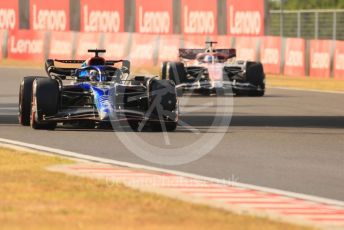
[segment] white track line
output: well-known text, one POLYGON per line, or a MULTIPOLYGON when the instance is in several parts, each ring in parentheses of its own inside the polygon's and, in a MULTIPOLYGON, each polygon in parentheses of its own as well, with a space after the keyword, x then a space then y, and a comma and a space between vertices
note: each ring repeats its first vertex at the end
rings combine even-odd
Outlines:
POLYGON ((194 174, 160 168, 126 162, 97 157, 74 152, 33 144, 12 140, 8 139, 0 138, 0 143, 4 143, 2 146, 6 147, 6 144, 13 147, 22 147, 40 151, 47 152, 69 157, 96 162, 110 164, 137 169, 141 169, 146 170, 157 172, 166 173, 175 175, 214 183, 221 184, 249 189, 252 189, 269 193, 273 193, 289 197, 301 199, 317 203, 320 203, 344 207, 344 202, 336 200, 314 196, 308 195, 276 189, 253 185, 236 182, 222 180, 220 179, 202 176, 194 174))
POLYGON ((344 92, 340 91, 321 90, 311 89, 296 88, 292 87, 268 87, 268 89, 274 89, 289 90, 298 91, 313 92, 322 93, 339 94, 344 94, 344 92))
POLYGON ((0 110, 18 110, 18 107, 0 107, 0 110))

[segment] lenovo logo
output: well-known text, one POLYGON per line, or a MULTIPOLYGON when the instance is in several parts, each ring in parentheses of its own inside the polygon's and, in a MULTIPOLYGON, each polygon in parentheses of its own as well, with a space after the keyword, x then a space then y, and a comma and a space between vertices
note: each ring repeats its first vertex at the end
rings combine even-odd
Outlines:
POLYGON ((88 8, 88 4, 83 7, 83 13, 84 31, 87 32, 119 32, 120 30, 120 25, 121 21, 120 19, 120 15, 118 11, 110 11, 92 10, 88 8))
POLYGON ((136 45, 134 49, 132 50, 130 54, 130 58, 137 60, 151 60, 152 58, 153 48, 151 44, 139 44, 141 45, 136 45))
POLYGON ((254 61, 255 59, 255 50, 251 48, 239 48, 237 52, 237 56, 239 60, 245 60, 254 61))
POLYGON ((265 64, 278 64, 279 62, 279 50, 277 49, 271 48, 267 48, 263 50, 263 52, 261 62, 265 64))
POLYGON ((141 5, 139 8, 139 32, 142 33, 160 33, 164 34, 170 33, 170 16, 168 12, 169 11, 144 11, 143 7, 141 5))
POLYGON ((107 47, 107 53, 111 54, 112 59, 113 58, 117 58, 119 59, 121 58, 125 58, 124 55, 124 47, 123 49, 124 45, 123 44, 113 43, 108 43, 106 47, 107 47))
POLYGON ((61 31, 65 31, 67 26, 67 19, 66 12, 63 10, 45 10, 41 9, 37 10, 37 7, 34 3, 32 7, 33 19, 33 25, 32 25, 34 30, 46 30, 61 31))
POLYGON ((25 39, 21 39, 15 40, 17 39, 13 36, 11 37, 10 38, 10 52, 16 54, 41 54, 43 51, 43 40, 38 40, 32 39, 34 40, 25 39))
POLYGON ((304 56, 302 51, 291 50, 288 54, 288 57, 286 59, 286 66, 293 67, 303 67, 304 65, 304 56))
POLYGON ((188 6, 184 6, 183 10, 184 24, 184 33, 195 34, 214 33, 215 31, 215 16, 213 12, 211 11, 189 11, 188 6))
POLYGON ((313 53, 311 64, 311 68, 318 69, 328 69, 330 64, 330 57, 329 53, 318 52, 314 52, 316 53, 313 53))
POLYGON ((229 6, 229 16, 230 30, 231 34, 238 35, 260 35, 262 32, 262 21, 261 16, 259 11, 235 11, 233 6, 229 6))
POLYGON ((69 54, 71 52, 72 48, 72 44, 68 41, 65 41, 57 40, 51 43, 50 54, 55 55, 62 55, 69 54))
POLYGON ((98 42, 88 41, 83 41, 79 43, 77 52, 77 56, 83 56, 88 55, 88 49, 90 49, 90 47, 98 47, 98 42))
POLYGON ((16 24, 16 14, 14 9, 0 9, 0 29, 14 29, 16 24))
POLYGON ((337 52, 336 55, 336 62, 335 66, 336 70, 344 70, 344 54, 341 54, 337 52))
POLYGON ((164 45, 160 47, 159 58, 162 60, 177 60, 178 56, 178 46, 172 45, 164 45))

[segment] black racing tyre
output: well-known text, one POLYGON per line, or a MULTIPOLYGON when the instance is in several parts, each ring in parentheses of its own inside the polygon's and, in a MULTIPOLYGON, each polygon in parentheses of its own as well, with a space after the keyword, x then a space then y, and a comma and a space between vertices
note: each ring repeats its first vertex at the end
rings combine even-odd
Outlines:
POLYGON ((175 84, 171 81, 167 80, 152 80, 150 88, 150 97, 149 101, 150 105, 149 107, 152 108, 152 112, 161 120, 157 121, 150 121, 150 127, 152 131, 165 131, 164 129, 166 128, 166 131, 173 131, 177 128, 177 122, 173 116, 175 115, 177 108, 177 97, 175 84))
POLYGON ((42 78, 44 77, 29 76, 23 78, 20 84, 19 95, 19 104, 18 102, 19 108, 19 113, 18 117, 19 123, 20 124, 24 126, 29 126, 30 124, 31 105, 32 101, 32 87, 33 81, 37 78, 42 78))
POLYGON ((31 127, 34 129, 43 129, 52 130, 56 128, 56 122, 52 122, 42 121, 43 115, 47 116, 51 116, 56 114, 58 110, 59 99, 60 95, 59 90, 59 85, 57 81, 49 78, 40 78, 34 80, 33 84, 32 95, 32 105, 30 121, 31 127))
POLYGON ((184 91, 183 93, 183 88, 179 87, 177 89, 176 87, 177 97, 183 97, 184 91))
POLYGON ((203 88, 199 90, 200 95, 205 96, 210 96, 211 94, 211 90, 207 89, 203 89, 203 88))
POLYGON ((139 131, 138 128, 139 130, 140 122, 136 120, 128 120, 128 124, 131 129, 136 132, 137 131, 139 131))
POLYGON ((166 61, 162 63, 161 72, 161 79, 166 80, 167 78, 167 74, 168 76, 167 72, 167 68, 168 62, 167 63, 166 61))
POLYGON ((247 62, 246 67, 246 80, 253 85, 257 86, 260 90, 247 92, 248 96, 264 96, 265 92, 265 76, 263 66, 261 63, 253 62, 247 62))
POLYGON ((84 129, 93 129, 97 126, 96 125, 95 121, 90 120, 86 120, 84 121, 80 121, 78 124, 79 128, 84 129))
POLYGON ((215 92, 216 96, 221 97, 222 97, 226 95, 226 90, 222 88, 219 88, 215 90, 215 92))
MULTIPOLYGON (((167 79, 172 81, 177 85, 181 84, 182 83, 188 82, 186 69, 185 68, 184 64, 180 62, 167 62, 169 63, 165 63, 165 73, 168 75, 165 75, 165 78, 163 78, 164 75, 162 74, 162 80, 163 79, 167 79)), ((163 63, 163 65, 162 72, 163 74, 164 65, 163 63)))
POLYGON ((159 132, 163 131, 172 132, 176 130, 177 126, 177 122, 173 121, 167 122, 159 121, 155 121, 150 123, 150 127, 153 132, 159 132))

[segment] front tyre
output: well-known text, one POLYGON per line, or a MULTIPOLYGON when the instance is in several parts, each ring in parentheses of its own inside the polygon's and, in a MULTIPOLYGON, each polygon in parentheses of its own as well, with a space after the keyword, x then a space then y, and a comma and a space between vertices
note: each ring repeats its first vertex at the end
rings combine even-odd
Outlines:
POLYGON ((247 62, 246 71, 246 80, 251 84, 257 87, 257 90, 248 92, 248 96, 260 97, 265 95, 265 75, 264 71, 263 66, 261 63, 253 62, 247 62))
POLYGON ((33 83, 32 96, 32 104, 30 122, 32 129, 41 129, 52 130, 56 128, 56 122, 44 121, 43 116, 52 116, 56 114, 58 110, 59 98, 59 86, 57 81, 49 78, 43 78, 39 79, 35 79, 33 83))
POLYGON ((29 126, 30 124, 30 119, 32 99, 32 87, 34 80, 38 78, 43 78, 41 77, 29 76, 23 78, 20 84, 19 95, 19 104, 18 102, 19 108, 19 112, 18 116, 19 124, 23 125, 24 126, 29 126))
POLYGON ((178 85, 182 83, 188 82, 186 69, 185 68, 184 64, 180 62, 164 62, 162 66, 162 72, 161 70, 162 79, 165 80, 169 80, 173 81, 176 85, 178 85))
POLYGON ((177 126, 177 122, 173 121, 155 121, 150 123, 150 127, 153 132, 162 132, 160 131, 172 132, 176 130, 177 126))
POLYGON ((150 121, 150 127, 152 131, 168 131, 168 132, 176 130, 177 126, 178 110, 178 106, 177 93, 175 85, 172 81, 164 80, 152 80, 150 88, 150 101, 149 99, 150 107, 154 116, 158 118, 158 121, 150 121))

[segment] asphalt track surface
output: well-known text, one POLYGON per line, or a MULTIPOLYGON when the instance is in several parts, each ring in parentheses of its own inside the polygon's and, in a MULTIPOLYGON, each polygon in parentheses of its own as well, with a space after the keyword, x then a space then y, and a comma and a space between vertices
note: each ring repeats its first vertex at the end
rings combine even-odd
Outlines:
MULTIPOLYGON (((261 98, 234 97, 234 112, 229 129, 224 131, 224 136, 222 140, 210 153, 198 160, 191 163, 177 166, 166 166, 154 164, 141 159, 129 151, 112 130, 82 130, 60 127, 53 131, 39 131, 26 127, 19 126, 17 120, 18 89, 20 80, 23 76, 32 75, 44 75, 43 71, 31 69, 0 68, 0 138, 4 138, 57 148, 105 158, 166 168, 222 179, 233 180, 240 182, 344 201, 344 94, 328 93, 278 89, 268 89, 266 96, 261 98)), ((224 116, 224 114, 214 114, 215 106, 209 103, 212 99, 201 97, 191 97, 186 104, 181 103, 181 119, 201 132, 211 132, 212 117, 217 116, 224 116)), ((167 135, 173 147, 184 146, 193 141, 195 134, 186 127, 178 127, 176 132, 167 135)), ((157 145, 163 145, 162 134, 149 132, 135 133, 128 131, 126 136, 139 135, 143 139, 157 145)))

